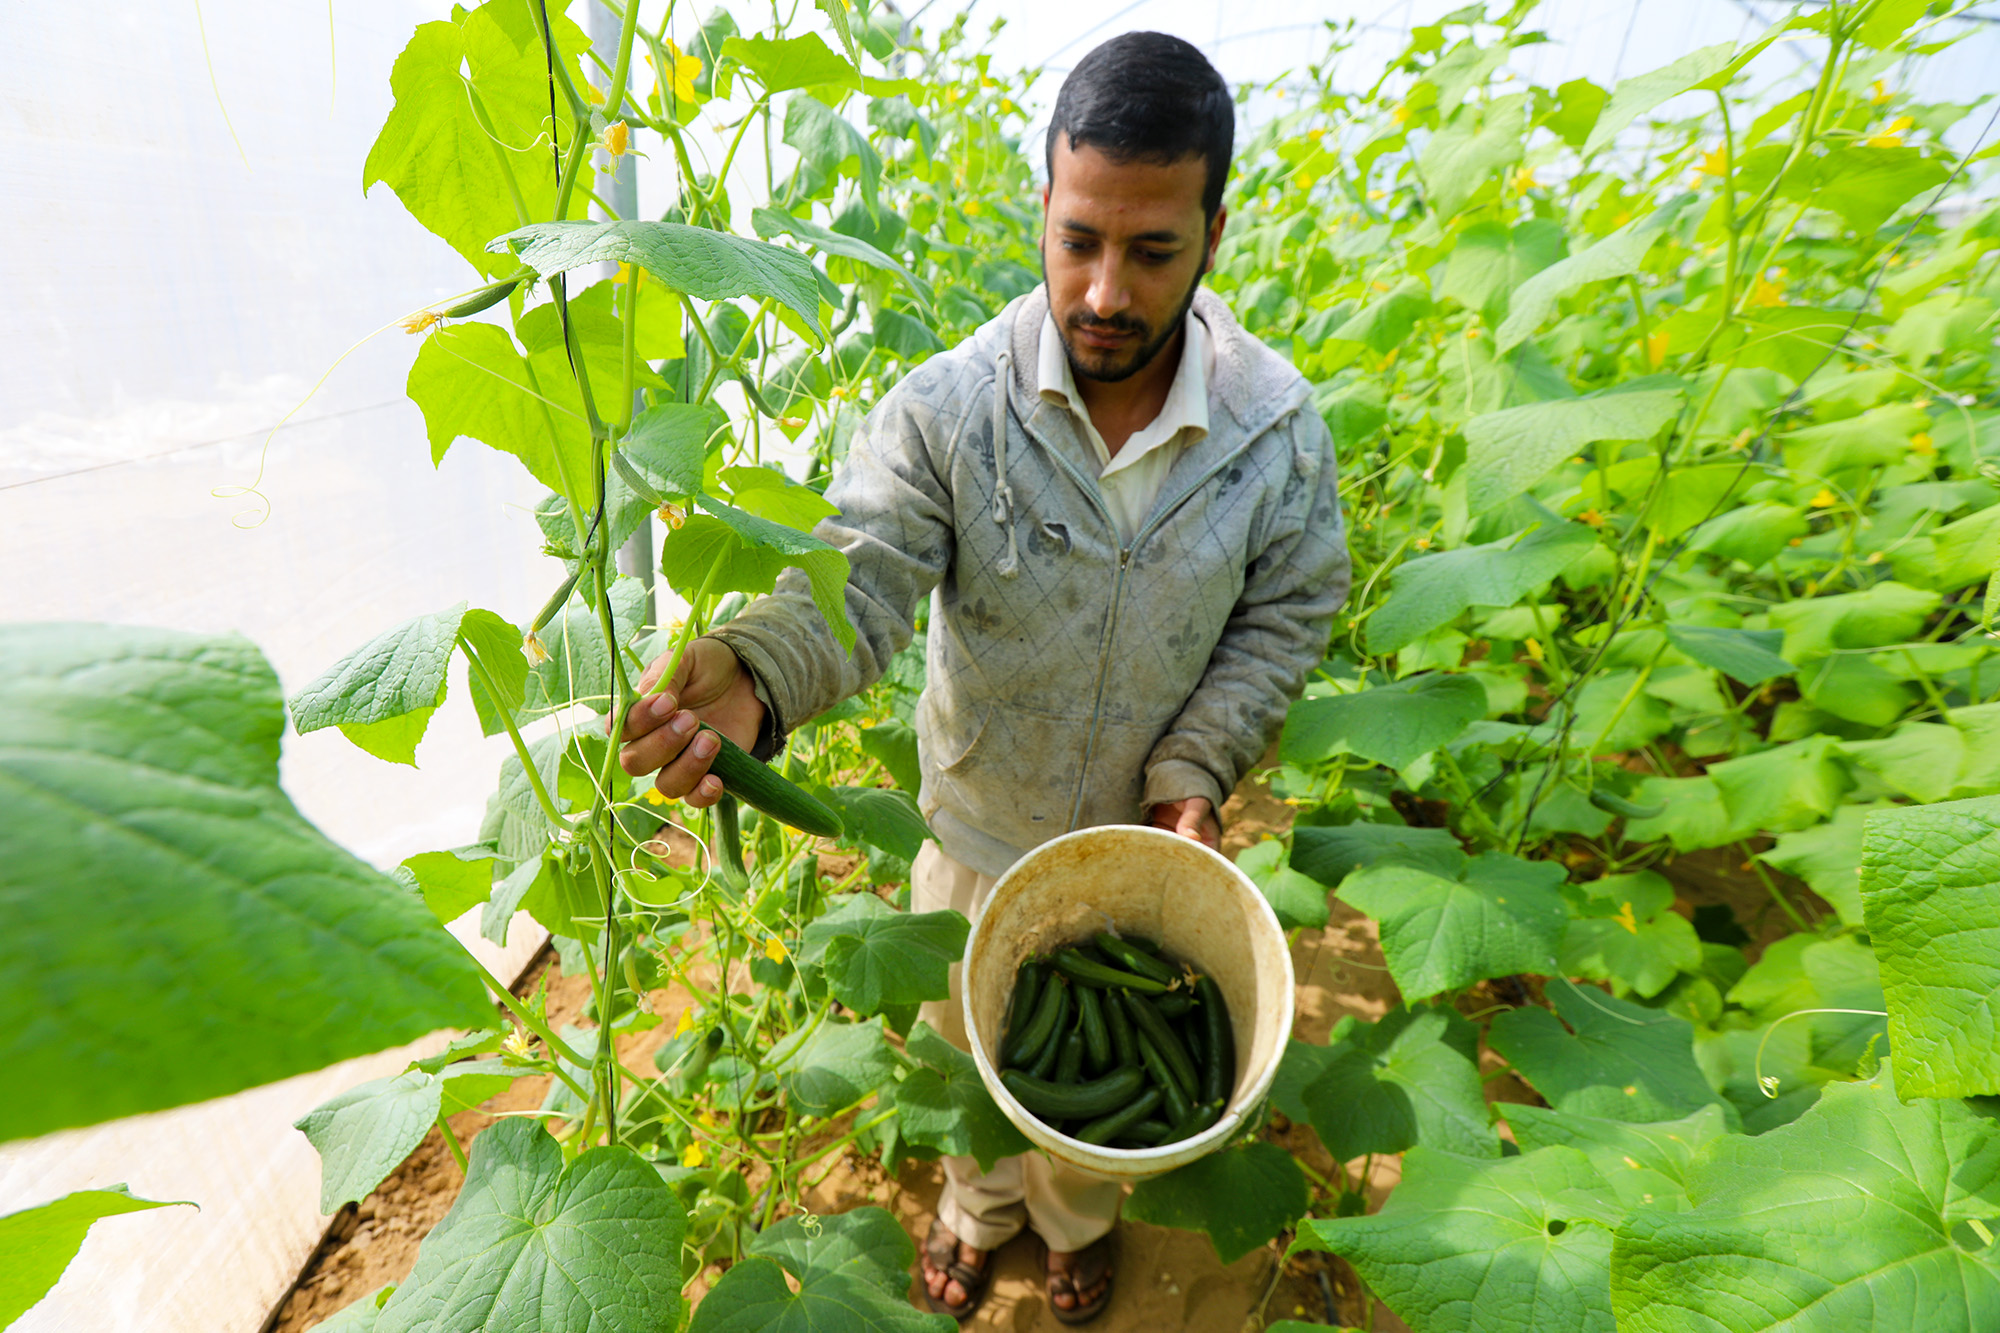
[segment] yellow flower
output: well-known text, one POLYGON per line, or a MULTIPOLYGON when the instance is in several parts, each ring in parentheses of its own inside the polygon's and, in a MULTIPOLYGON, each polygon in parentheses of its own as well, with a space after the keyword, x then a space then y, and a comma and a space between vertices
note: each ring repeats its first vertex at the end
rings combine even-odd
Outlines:
POLYGON ((1382 368, 1386 368, 1394 362, 1400 349, 1398 348, 1391 348, 1388 352, 1384 354, 1381 363, 1382 368))
POLYGON ((1878 79, 1872 83, 1870 100, 1872 104, 1880 105, 1891 100, 1892 95, 1885 85, 1883 81, 1878 79))
POLYGON ((413 334, 422 333, 440 323, 442 318, 436 311, 425 310, 409 316, 400 321, 400 326, 406 333, 413 334))
POLYGON ((1605 521, 1604 516, 1593 507, 1585 510, 1579 517, 1582 522, 1593 528, 1602 528, 1605 521))
POLYGON ((1664 329, 1658 329, 1649 334, 1645 341, 1645 353, 1649 364, 1656 368, 1662 364, 1668 351, 1669 333, 1664 329))
POLYGON ((1612 918, 1631 933, 1637 935, 1637 925, 1632 904, 1628 901, 1621 904, 1620 911, 1612 918))
POLYGON ((1406 102, 1400 102, 1392 108, 1390 115, 1393 123, 1400 126, 1408 122, 1411 112, 1406 102))
POLYGON ((1003 97, 999 103, 1000 110, 1004 113, 1009 114, 1013 113, 1016 109, 1015 105, 1010 98, 1003 97))
POLYGON ((1294 178, 1294 183, 1301 192, 1309 192, 1316 183, 1316 176, 1309 173, 1301 173, 1294 178))
POLYGON ((533 1043, 525 1029, 516 1028, 510 1031, 503 1043, 504 1053, 522 1061, 534 1059, 533 1043))
POLYGON ((1913 451, 1924 456, 1934 455, 1936 451, 1932 438, 1927 432, 1918 432, 1910 437, 1910 445, 1913 451))
POLYGON ((1516 193, 1525 194, 1528 190, 1540 187, 1535 170, 1531 167, 1523 167, 1518 169, 1511 174, 1509 183, 1516 193))
POLYGON ((1541 664, 1545 659, 1544 649, 1537 639, 1531 637, 1523 642, 1529 656, 1536 662, 1541 664))
POLYGON ((681 1155, 681 1166, 690 1169, 700 1167, 705 1159, 705 1155, 701 1144, 697 1141, 689 1144, 683 1151, 681 1155))
POLYGON ((1426 536, 1416 538, 1413 544, 1419 550, 1429 550, 1433 544, 1431 538, 1426 536))
POLYGON ((643 794, 643 799, 649 804, 655 806, 662 806, 669 803, 669 798, 665 797, 657 788, 649 787, 643 794))
POLYGON ((1325 128, 1316 126, 1307 130, 1306 137, 1315 141, 1322 139, 1325 133, 1325 128))
POLYGON ((691 1031, 694 1025, 694 1010, 692 1004, 682 1010, 674 1035, 679 1036, 691 1031))
POLYGON ((1612 227, 1621 227, 1631 220, 1632 216, 1632 212, 1628 208, 1620 211, 1612 218, 1612 227))
POLYGON ((720 1127, 720 1123, 711 1110, 705 1109, 698 1114, 699 1121, 707 1128, 716 1129, 720 1127))
POLYGON ((1378 201, 1387 197, 1387 191, 1379 189, 1374 189, 1367 192, 1367 198, 1371 201, 1378 201))
POLYGON ((1718 148, 1704 154, 1696 169, 1697 175, 1723 176, 1727 173, 1728 155, 1724 149, 1718 148))
POLYGON ((1753 308, 1781 306, 1785 304, 1782 287, 1776 283, 1761 276, 1755 280, 1752 290, 1747 299, 1747 305, 1753 308))
POLYGON ((1732 440, 1729 447, 1732 451, 1741 452, 1747 448, 1754 437, 1752 428, 1745 426, 1732 440))
POLYGON ((1830 507, 1837 503, 1837 498, 1828 488, 1822 488, 1809 502, 1810 506, 1816 508, 1825 508, 1830 507))
POLYGON ((550 654, 535 632, 531 631, 524 635, 522 649, 531 666, 538 666, 550 660, 550 654))
POLYGON ((606 127, 598 143, 614 161, 626 153, 629 146, 629 127, 621 120, 612 123, 606 127))
POLYGON ((639 281, 643 279, 644 269, 637 270, 628 262, 620 262, 611 279, 614 284, 621 285, 635 281, 635 271, 638 275, 639 281))
POLYGON ((583 90, 583 94, 587 102, 592 105, 604 105, 606 98, 602 89, 592 83, 586 83, 583 90))
POLYGON ((778 936, 771 936, 767 941, 764 947, 764 954, 771 961, 775 963, 781 963, 785 961, 788 955, 784 944, 778 936))
POLYGON ((962 207, 962 212, 969 217, 977 217, 982 211, 982 206, 980 201, 976 199, 966 200, 962 207))
POLYGON ((674 41, 668 39, 665 43, 671 66, 667 79, 676 98, 682 101, 692 101, 696 95, 693 82, 703 71, 703 63, 700 59, 685 55, 674 41))
POLYGON ((1865 142, 1867 146, 1887 148, 1901 146, 1903 142, 1903 133, 1914 126, 1913 117, 1902 116, 1897 118, 1883 131, 1868 137, 1865 142))
POLYGON ((1483 331, 1477 325, 1466 328, 1465 337, 1469 340, 1479 340, 1483 335, 1483 331))
POLYGON ((657 508, 657 516, 665 527, 670 531, 677 531, 684 525, 687 516, 684 508, 670 502, 662 502, 657 508))
POLYGON ((797 430, 802 429, 809 423, 807 418, 794 416, 779 417, 779 424, 786 429, 797 430))

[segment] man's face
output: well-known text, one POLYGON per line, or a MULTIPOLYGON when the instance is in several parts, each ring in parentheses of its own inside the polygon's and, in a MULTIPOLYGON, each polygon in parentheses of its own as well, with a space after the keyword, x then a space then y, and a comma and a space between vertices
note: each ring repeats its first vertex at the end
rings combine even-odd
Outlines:
POLYGON ((1065 134, 1057 137, 1050 186, 1044 191, 1045 223, 1040 246, 1052 313, 1076 376, 1106 382, 1125 379, 1150 364, 1176 333, 1223 230, 1224 212, 1205 226, 1201 200, 1207 169, 1203 158, 1194 154, 1165 165, 1147 160, 1116 161, 1091 144, 1072 149, 1065 134))

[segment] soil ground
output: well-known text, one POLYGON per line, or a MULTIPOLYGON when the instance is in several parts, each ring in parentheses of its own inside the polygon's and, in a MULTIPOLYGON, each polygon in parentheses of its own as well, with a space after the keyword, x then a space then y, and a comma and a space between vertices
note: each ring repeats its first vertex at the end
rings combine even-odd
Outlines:
MULTIPOLYGON (((1119 1227, 1114 1296, 1106 1313, 1089 1326, 1101 1333, 1253 1333, 1283 1319, 1369 1328, 1372 1333, 1407 1333, 1406 1325, 1371 1300, 1345 1262, 1317 1254, 1282 1260, 1287 1236, 1225 1267, 1202 1235, 1127 1222, 1119 1227)), ((401 1282, 413 1266, 419 1241, 449 1211, 463 1177, 436 1130, 370 1197, 337 1213, 322 1246, 267 1326, 267 1333, 302 1333, 384 1284, 401 1282)), ((1326 929, 1299 931, 1292 950, 1298 984, 1294 1035, 1320 1042, 1342 1016, 1376 1019, 1397 1001, 1372 922, 1336 898, 1326 929)), ((942 1176, 935 1164, 910 1164, 900 1176, 890 1178, 875 1159, 850 1154, 800 1202, 816 1213, 829 1214, 873 1203, 892 1211, 919 1245, 934 1211, 942 1176)), ((1743 867, 1741 852, 1719 850, 1679 857, 1661 868, 1676 888, 1678 910, 1725 902, 1753 937, 1752 953, 1789 928, 1764 885, 1743 867)), ((994 1283, 982 1308, 964 1327, 984 1333, 1053 1333, 1060 1328, 1044 1295, 1039 1242, 1025 1233, 999 1251, 994 1283)), ((1310 1129, 1274 1116, 1266 1136, 1293 1152, 1317 1181, 1315 1211, 1328 1214, 1342 1178, 1364 1182, 1372 1211, 1399 1179, 1398 1160, 1333 1163, 1310 1129)), ((1226 854, 1288 830, 1293 811, 1252 775, 1224 807, 1226 854)), ((588 997, 587 978, 564 976, 550 953, 520 983, 524 994, 547 977, 551 1022, 574 1022, 588 997)), ((533 1109, 545 1096, 547 1079, 522 1079, 488 1106, 498 1110, 533 1109)), ((627 1066, 642 1067, 670 1030, 664 1026, 620 1041, 619 1054, 627 1066)), ((1534 1092, 1504 1073, 1486 1084, 1491 1101, 1536 1102, 1534 1092)), ((1778 884, 1810 918, 1830 911, 1801 884, 1780 875, 1778 884)), ((465 1145, 495 1118, 476 1110, 450 1118, 454 1134, 465 1145)), ((675 1015, 686 997, 663 990, 652 994, 654 1012, 675 1015)), ((1468 1009, 1492 1007, 1477 990, 1465 1000, 1468 1009)), ((1519 993, 1494 998, 1519 1003, 1519 993)))

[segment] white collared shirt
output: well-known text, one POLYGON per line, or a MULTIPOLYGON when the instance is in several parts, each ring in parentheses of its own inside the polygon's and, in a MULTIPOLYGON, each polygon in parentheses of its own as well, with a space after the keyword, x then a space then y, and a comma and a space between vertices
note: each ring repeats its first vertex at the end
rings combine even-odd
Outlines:
POLYGON ((1052 315, 1045 316, 1038 357, 1038 389, 1042 400, 1071 413, 1097 459, 1101 492, 1125 542, 1130 542, 1150 515, 1166 477, 1185 447, 1207 436, 1209 425, 1207 386, 1214 368, 1214 348, 1206 326, 1190 311, 1186 314, 1180 363, 1161 410, 1152 421, 1133 433, 1114 456, 1092 421, 1077 387, 1065 348, 1052 315))

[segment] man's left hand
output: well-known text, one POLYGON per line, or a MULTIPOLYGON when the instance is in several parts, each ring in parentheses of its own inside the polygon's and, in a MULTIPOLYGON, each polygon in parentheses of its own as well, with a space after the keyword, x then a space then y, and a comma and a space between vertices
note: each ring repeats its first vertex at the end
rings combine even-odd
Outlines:
POLYGON ((1220 826, 1211 802, 1206 797, 1191 797, 1180 800, 1161 803, 1151 807, 1148 818, 1149 825, 1193 839, 1213 850, 1219 850, 1220 826))

